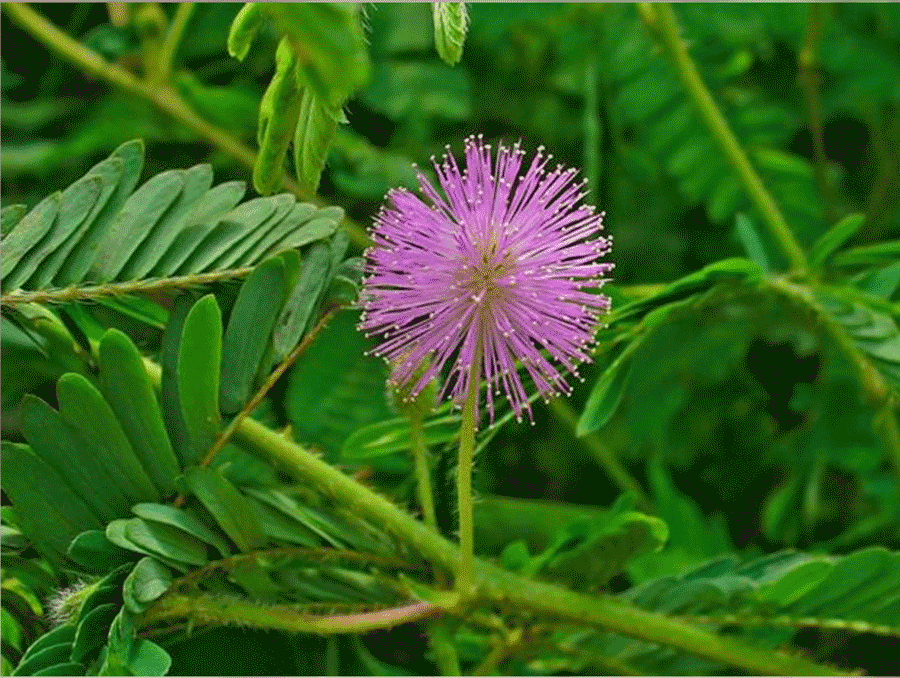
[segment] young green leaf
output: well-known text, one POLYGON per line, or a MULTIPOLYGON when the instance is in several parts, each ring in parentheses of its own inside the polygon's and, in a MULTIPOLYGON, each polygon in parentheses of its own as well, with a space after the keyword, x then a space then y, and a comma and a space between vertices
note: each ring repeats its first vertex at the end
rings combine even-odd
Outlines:
POLYGON ((468 27, 468 13, 464 2, 433 2, 435 47, 441 59, 451 66, 455 65, 461 58, 468 27))
POLYGON ((221 428, 221 417, 219 409, 219 383, 222 343, 222 329, 221 312, 214 295, 205 296, 195 303, 185 318, 177 359, 177 378, 179 399, 190 445, 185 462, 191 463, 203 457, 215 441, 221 428))
POLYGON ((136 346, 124 333, 114 329, 105 334, 99 345, 99 355, 101 387, 106 398, 119 420, 139 459, 163 497, 174 489, 174 478, 180 474, 180 468, 168 437, 153 386, 136 346))
POLYGON ((277 49, 276 60, 276 72, 265 93, 260 108, 258 134, 258 140, 260 147, 253 170, 253 187, 262 195, 267 195, 273 192, 280 184, 284 170, 284 159, 300 114, 301 94, 294 76, 296 60, 287 38, 283 38, 277 49))
POLYGON ((359 19, 360 7, 355 3, 329 3, 315 4, 294 3, 290 4, 262 4, 261 6, 285 35, 297 58, 297 80, 299 84, 311 87, 316 96, 332 107, 339 107, 359 87, 367 81, 370 66, 364 33, 359 19))
POLYGON ((227 44, 229 54, 240 61, 244 60, 263 21, 264 16, 258 3, 245 3, 231 24, 227 44))
MULTIPOLYGON (((405 418, 396 418, 390 420, 373 423, 356 430, 345 441, 341 454, 342 459, 349 461, 357 461, 366 460, 398 452, 408 451, 412 449, 412 442, 409 419, 405 418)), ((451 414, 423 422, 424 444, 430 447, 452 441, 459 435, 459 415, 451 414)))
POLYGON ((277 257, 268 260, 258 266, 241 287, 226 329, 223 342, 223 357, 220 390, 220 405, 224 413, 234 413, 240 410, 251 395, 256 376, 259 371, 263 356, 271 339, 274 326, 283 305, 283 290, 285 286, 285 274, 283 262, 277 257))
POLYGON ((341 108, 333 108, 325 104, 309 88, 305 87, 302 92, 297 125, 294 134, 294 163, 296 174, 301 185, 313 192, 317 190, 325 164, 329 147, 334 139, 338 123, 342 117, 341 108))

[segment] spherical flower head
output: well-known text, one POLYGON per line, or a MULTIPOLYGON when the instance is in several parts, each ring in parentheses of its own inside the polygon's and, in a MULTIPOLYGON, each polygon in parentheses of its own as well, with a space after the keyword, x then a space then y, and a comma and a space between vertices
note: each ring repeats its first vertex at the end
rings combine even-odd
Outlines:
POLYGON ((416 172, 424 200, 402 188, 389 192, 390 206, 382 208, 374 220, 373 245, 368 251, 361 301, 363 309, 360 329, 381 339, 373 352, 391 362, 393 384, 413 384, 408 392, 413 396, 446 370, 443 395, 451 395, 458 405, 468 395, 472 378, 487 382, 487 407, 493 423, 495 397, 504 391, 518 419, 530 412, 529 399, 515 364, 519 361, 545 399, 571 390, 560 369, 578 376, 577 365, 588 358, 600 317, 610 308, 610 298, 597 293, 614 264, 598 260, 611 251, 611 238, 602 236, 604 214, 581 202, 586 195, 585 180, 577 181, 575 169, 547 168, 552 158, 540 147, 524 174, 520 172, 525 154, 518 143, 511 148, 500 146, 495 156, 480 137, 466 139, 464 171, 449 153, 434 165, 442 193, 420 172, 416 172))

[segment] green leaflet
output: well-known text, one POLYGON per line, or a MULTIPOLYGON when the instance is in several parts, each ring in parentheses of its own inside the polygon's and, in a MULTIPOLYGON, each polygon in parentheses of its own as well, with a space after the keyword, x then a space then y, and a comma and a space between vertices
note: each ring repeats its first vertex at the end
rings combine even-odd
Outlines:
POLYGON ((146 238, 135 250, 117 276, 126 280, 141 278, 148 274, 166 251, 180 232, 195 218, 195 212, 198 201, 209 191, 213 180, 211 165, 202 164, 183 171, 183 186, 174 203, 166 211, 160 220, 149 232, 146 238))
POLYGON ((132 554, 109 541, 103 530, 88 530, 75 537, 68 547, 67 554, 71 560, 86 570, 95 574, 104 574, 122 565, 133 561, 132 554))
POLYGON ((464 2, 433 2, 434 32, 435 47, 441 59, 451 66, 455 65, 461 58, 468 26, 468 13, 464 2))
MULTIPOLYGON (((89 218, 90 223, 83 233, 73 234, 73 247, 54 279, 56 285, 65 286, 82 281, 88 273, 96 257, 101 244, 106 238, 117 214, 133 191, 139 180, 144 160, 144 145, 141 139, 124 143, 112 153, 109 160, 117 160, 122 163, 121 174, 114 191, 101 210, 95 215, 89 218)), ((107 161, 103 161, 94 167, 88 174, 97 171, 107 161)))
POLYGON ((188 460, 193 458, 193 449, 182 407, 182 401, 179 388, 178 373, 178 363, 182 335, 186 318, 193 305, 193 298, 187 293, 181 295, 176 299, 162 339, 160 358, 162 372, 160 391, 160 401, 163 418, 175 452, 182 468, 188 460))
POLYGON ((272 198, 258 198, 242 203, 224 215, 220 219, 190 255, 178 268, 176 273, 181 274, 195 273, 206 269, 220 256, 246 239, 248 234, 257 230, 274 212, 280 196, 272 198))
MULTIPOLYGON (((198 165, 186 170, 169 170, 153 176, 135 191, 143 164, 144 148, 140 140, 126 143, 61 193, 47 197, 26 215, 20 205, 4 209, 1 266, 3 292, 46 290, 47 297, 95 298, 114 293, 121 285, 129 293, 149 279, 197 275, 253 266, 265 258, 331 235, 344 215, 340 208, 319 208, 299 203, 289 194, 260 198, 238 205, 246 189, 242 182, 229 182, 212 188, 212 169, 207 165, 198 165)), ((284 131, 288 143, 296 127, 296 118, 284 131)), ((283 82, 294 83, 293 72, 288 68, 283 82)), ((191 280, 178 281, 173 286, 189 287, 191 280)))
POLYGON ((312 191, 316 191, 319 185, 321 174, 325 166, 328 150, 335 136, 339 122, 343 116, 340 108, 332 108, 322 102, 307 86, 302 92, 298 118, 293 141, 295 170, 301 185, 312 191))
POLYGON ((770 271, 769 258, 766 253, 766 249, 762 239, 758 231, 751 220, 744 213, 738 213, 736 217, 736 229, 737 235, 748 256, 759 266, 760 270, 764 275, 770 271))
POLYGON ((187 314, 178 350, 177 367, 177 384, 182 416, 185 423, 189 446, 183 461, 190 464, 202 458, 214 443, 221 429, 221 416, 219 410, 219 380, 222 345, 222 327, 221 314, 214 295, 209 294, 197 301, 187 314))
MULTIPOLYGON (((41 289, 47 286, 59 273, 69 254, 82 238, 93 222, 106 206, 121 180, 124 166, 120 158, 112 157, 95 166, 83 180, 94 179, 100 182, 100 193, 87 216, 78 223, 72 219, 73 227, 64 237, 64 241, 60 244, 46 257, 26 284, 27 289, 41 289)), ((71 187, 62 194, 64 200, 71 187)))
POLYGON ((369 75, 370 66, 365 37, 359 19, 360 7, 355 3, 324 3, 320 4, 292 4, 284 5, 262 4, 261 8, 273 19, 277 26, 285 35, 297 58, 297 79, 299 84, 309 86, 318 97, 333 107, 338 107, 359 87, 364 84, 369 75))
POLYGON ((62 376, 57 385, 57 395, 63 420, 83 439, 90 453, 96 455, 131 502, 159 499, 159 494, 140 462, 112 410, 98 390, 82 375, 70 373, 62 376))
POLYGON ((93 267, 99 280, 105 282, 115 279, 126 264, 131 256, 152 229, 158 225, 162 216, 176 200, 184 187, 184 172, 180 170, 168 170, 149 179, 143 186, 130 196, 116 217, 104 242, 105 246, 99 251, 93 267))
POLYGON ((253 176, 253 186, 260 194, 267 195, 274 191, 279 185, 283 176, 285 156, 300 114, 301 93, 294 75, 296 60, 287 38, 283 38, 278 47, 276 57, 276 71, 262 99, 259 115, 258 140, 260 147, 254 167, 253 176))
POLYGON ((125 334, 117 330, 109 330, 99 344, 100 377, 103 393, 116 415, 143 466, 161 495, 165 496, 174 489, 174 479, 181 472, 169 439, 152 383, 137 348, 125 334))
MULTIPOLYGON (((349 461, 365 460, 398 452, 404 452, 412 449, 412 443, 409 420, 405 417, 378 422, 364 426, 353 432, 345 441, 341 453, 342 459, 349 461)), ((452 441, 458 437, 460 417, 457 413, 426 420, 423 427, 424 443, 429 447, 452 441)))
POLYGON ((113 603, 106 603, 93 608, 86 614, 82 615, 79 621, 71 652, 71 658, 75 661, 84 661, 87 657, 100 648, 106 643, 109 626, 117 613, 119 606, 113 603))
MULTIPOLYGON (((254 249, 263 241, 287 218, 289 213, 296 205, 292 194, 282 193, 271 198, 273 209, 271 215, 257 228, 253 230, 245 237, 240 240, 237 245, 224 253, 211 264, 214 269, 222 269, 233 268, 237 260, 254 249)), ((252 261, 258 261, 258 257, 248 257, 252 261)))
POLYGON ((578 422, 576 432, 578 436, 583 436, 600 428, 606 424, 618 408, 624 395, 630 375, 632 356, 642 342, 641 337, 631 342, 602 374, 593 387, 586 403, 582 414, 578 422))
POLYGON ((59 413, 43 401, 29 394, 24 399, 22 405, 22 421, 23 433, 37 455, 54 469, 91 510, 98 520, 105 522, 126 514, 130 503, 125 491, 119 487, 110 467, 91 451, 80 435, 65 423, 59 413))
POLYGON ((865 221, 865 214, 850 214, 842 219, 830 229, 815 241, 810 252, 810 264, 815 268, 819 268, 845 243, 856 233, 865 221))
POLYGON ((168 590, 172 582, 172 576, 167 568, 151 557, 145 557, 140 560, 126 579, 123 586, 123 593, 124 605, 130 612, 138 614, 144 611, 149 604, 158 598, 168 590))
POLYGON ((176 237, 154 267, 154 273, 161 276, 172 275, 196 249, 201 241, 211 232, 220 219, 237 205, 247 190, 244 182, 228 182, 210 189, 194 206, 186 226, 176 237))
POLYGON ((265 353, 270 341, 276 320, 282 308, 286 286, 284 265, 280 258, 273 258, 259 265, 241 287, 224 334, 220 389, 220 405, 223 412, 230 414, 239 411, 250 397, 265 353))
POLYGON ((223 556, 229 555, 231 550, 223 539, 201 522, 194 515, 176 507, 162 504, 144 503, 131 507, 134 514, 148 521, 156 522, 174 527, 212 546, 223 556))
POLYGON ((83 531, 100 527, 100 523, 88 506, 71 489, 62 477, 27 446, 1 441, 0 448, 3 464, 2 487, 18 511, 19 526, 37 548, 56 564, 60 564, 72 539, 83 531))
POLYGON ((232 22, 229 33, 227 46, 230 55, 240 61, 244 60, 264 18, 259 3, 246 3, 232 22))
POLYGON ((278 360, 283 359, 293 349, 303 336, 325 284, 330 269, 330 250, 326 243, 316 243, 310 248, 303 261, 299 279, 281 313, 274 331, 275 356, 278 360))
MULTIPOLYGON (((43 200, 24 217, 20 220, 12 230, 0 243, 0 276, 3 291, 13 288, 9 277, 21 260, 45 235, 50 229, 53 224, 59 209, 61 198, 60 193, 54 193, 43 200)), ((17 276, 23 283, 25 278, 17 276)))
POLYGON ((23 217, 27 211, 26 205, 11 205, 2 208, 0 211, 0 236, 6 237, 14 227, 23 217))
POLYGON ((206 545, 183 531, 167 525, 137 518, 115 520, 107 526, 106 537, 115 544, 129 550, 160 558, 164 562, 184 571, 186 565, 200 567, 208 562, 206 545))
POLYGON ((263 530, 256 515, 248 501, 218 470, 205 467, 192 467, 186 471, 186 480, 191 492, 209 512, 220 527, 237 546, 242 553, 262 546, 266 542, 263 530))

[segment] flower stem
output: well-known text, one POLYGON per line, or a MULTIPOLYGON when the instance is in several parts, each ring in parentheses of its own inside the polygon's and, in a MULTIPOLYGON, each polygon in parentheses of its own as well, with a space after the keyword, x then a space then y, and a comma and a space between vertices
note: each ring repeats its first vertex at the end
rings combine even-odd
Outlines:
POLYGON ((463 408, 460 432, 459 453, 457 471, 457 500, 459 516, 459 534, 460 558, 456 581, 456 589, 464 598, 473 592, 474 515, 472 500, 472 477, 475 441, 475 434, 477 423, 475 414, 479 395, 482 350, 481 341, 477 341, 470 375, 469 388, 463 408))
POLYGON ((662 3, 655 5, 642 5, 643 14, 653 18, 657 33, 670 57, 683 84, 698 113, 734 170, 745 191, 759 212, 777 242, 787 256, 792 266, 802 273, 808 269, 807 258, 791 231, 780 210, 763 183, 712 97, 682 42, 674 12, 669 4, 662 3))

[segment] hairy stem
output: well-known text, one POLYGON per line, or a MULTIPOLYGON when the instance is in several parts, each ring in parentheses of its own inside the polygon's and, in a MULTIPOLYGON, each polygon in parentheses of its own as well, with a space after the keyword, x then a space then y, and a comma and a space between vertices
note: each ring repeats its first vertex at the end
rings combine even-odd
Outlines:
POLYGON ((482 349, 480 340, 476 344, 473 362, 470 368, 469 390, 463 406, 460 436, 457 472, 457 499, 459 518, 459 531, 460 561, 456 579, 456 589, 464 597, 470 596, 473 588, 474 516, 472 498, 472 478, 475 442, 477 404, 480 393, 480 380, 482 349))
POLYGON ((140 294, 171 289, 183 289, 231 279, 246 277, 253 271, 253 266, 234 269, 189 275, 109 283, 89 286, 75 286, 63 288, 29 291, 18 290, 0 296, 0 305, 11 307, 24 304, 35 303, 46 304, 93 300, 105 297, 140 294))
MULTIPOLYGON (((593 597, 525 578, 475 558, 474 569, 478 597, 623 634, 627 636, 674 648, 740 668, 751 673, 806 675, 844 675, 831 667, 779 652, 759 648, 734 639, 720 636, 661 615, 644 611, 610 597, 593 597)), ((237 430, 236 439, 297 478, 313 484, 331 498, 405 542, 424 558, 455 573, 461 565, 460 549, 380 495, 361 485, 335 468, 253 419, 246 419, 237 430)))
POLYGON ((744 189, 794 268, 803 274, 808 267, 806 255, 795 238, 776 203, 767 190, 705 85, 693 61, 689 55, 680 37, 675 15, 670 5, 663 3, 656 5, 642 5, 643 15, 652 17, 658 36, 669 55, 684 86, 698 113, 734 170, 744 189))
MULTIPOLYGON (((602 442, 599 435, 595 432, 587 435, 579 439, 592 456, 621 491, 632 493, 637 500, 640 509, 647 512, 653 512, 652 503, 637 480, 633 477, 619 460, 613 451, 602 442)), ((548 405, 553 415, 574 433, 577 425, 578 418, 576 413, 564 398, 558 397, 550 400, 548 405)))
POLYGON ((216 597, 206 594, 190 594, 174 593, 160 598, 144 615, 141 622, 144 626, 171 619, 188 618, 199 624, 229 624, 299 633, 333 634, 354 633, 363 633, 377 629, 390 628, 400 624, 416 621, 441 612, 440 608, 430 603, 418 602, 398 607, 370 612, 321 616, 305 614, 285 605, 265 605, 242 599, 216 597))
MULTIPOLYGON (((97 53, 67 35, 25 3, 3 3, 3 8, 13 20, 49 49, 88 73, 136 97, 147 101, 194 131, 213 145, 249 168, 253 169, 256 159, 256 153, 241 141, 199 117, 172 87, 151 85, 140 80, 127 70, 107 61, 97 53)), ((301 199, 321 206, 325 204, 313 193, 305 190, 285 173, 282 179, 283 187, 301 199)), ((355 244, 360 247, 368 247, 371 243, 363 227, 346 217, 343 222, 355 244)))

